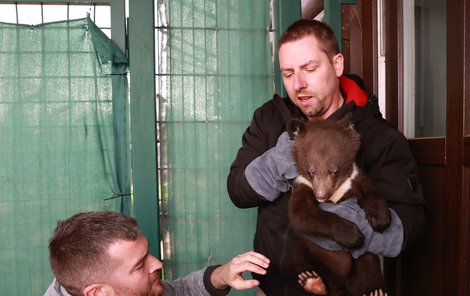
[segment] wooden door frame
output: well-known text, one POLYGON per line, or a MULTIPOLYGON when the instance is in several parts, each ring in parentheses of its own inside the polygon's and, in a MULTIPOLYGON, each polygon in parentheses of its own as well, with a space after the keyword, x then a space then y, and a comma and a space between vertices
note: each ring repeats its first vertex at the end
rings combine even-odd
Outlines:
POLYGON ((457 25, 460 29, 459 32, 462 38, 456 38, 461 41, 452 41, 458 44, 450 44, 450 47, 457 46, 454 50, 459 51, 458 59, 451 65, 456 65, 462 68, 457 84, 458 90, 462 97, 462 103, 460 106, 463 113, 462 124, 463 145, 463 150, 461 154, 463 166, 464 166, 462 180, 462 199, 460 211, 460 224, 462 236, 458 251, 460 255, 460 271, 458 281, 458 287, 461 291, 462 295, 470 295, 470 280, 468 276, 470 273, 470 181, 470 82, 470 4, 466 0, 455 1, 459 4, 448 11, 448 17, 458 13, 457 25))
MULTIPOLYGON (((469 5, 463 0, 447 1, 447 35, 453 38, 447 38, 446 79, 446 138, 417 138, 409 141, 421 169, 425 170, 430 167, 441 167, 445 177, 445 196, 424 196, 428 199, 429 207, 436 207, 429 210, 436 214, 427 218, 437 220, 430 221, 429 225, 435 225, 437 229, 428 229, 428 235, 434 230, 446 232, 446 234, 429 235, 423 240, 431 244, 422 247, 429 249, 436 248, 440 244, 444 244, 444 253, 439 255, 442 259, 425 257, 426 261, 420 264, 430 267, 424 270, 429 273, 430 281, 425 284, 436 287, 429 289, 433 295, 467 295, 470 289, 468 277, 469 267, 469 251, 470 223, 468 168, 470 160, 470 147, 470 138, 464 138, 464 114, 468 119, 469 109, 469 89, 464 86, 470 83, 470 75, 468 58, 470 34, 469 25, 469 5)), ((403 30, 402 0, 396 1, 385 1, 387 16, 386 24, 387 52, 386 88, 387 102, 387 119, 400 129, 403 129, 403 44, 402 40, 403 30)), ((416 288, 399 286, 406 270, 399 269, 406 262, 399 262, 396 275, 395 295, 412 295, 408 292, 416 288)), ((465 122, 467 135, 469 131, 469 119, 465 122)), ((409 259, 402 256, 402 260, 409 259)))
MULTIPOLYGON (((428 206, 428 228, 422 242, 414 249, 405 251, 398 259, 386 260, 385 271, 388 281, 393 284, 390 295, 470 295, 470 289, 470 225, 470 61, 470 4, 463 0, 447 1, 447 29, 446 58, 446 137, 409 139, 410 146, 416 158, 424 182, 423 187, 428 206)), ((377 0, 358 0, 355 5, 342 5, 343 41, 343 52, 347 60, 346 71, 359 68, 358 74, 362 76, 368 89, 377 94, 377 4, 377 0), (352 10, 359 16, 357 25, 351 15, 352 10), (352 35, 361 36, 360 40, 351 37, 352 35), (360 30, 359 35, 353 30, 360 30)), ((403 131, 403 109, 404 104, 403 79, 403 14, 402 7, 405 0, 389 1, 383 1, 386 12, 385 28, 386 50, 386 118, 394 126, 403 131)))

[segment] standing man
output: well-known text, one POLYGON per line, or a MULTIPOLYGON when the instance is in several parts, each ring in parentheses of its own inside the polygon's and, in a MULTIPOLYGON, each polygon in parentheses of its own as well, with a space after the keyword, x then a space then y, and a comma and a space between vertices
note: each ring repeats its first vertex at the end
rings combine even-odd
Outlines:
MULTIPOLYGON (((282 98, 276 95, 255 111, 250 125, 243 134, 242 145, 231 167, 228 179, 228 191, 231 199, 236 206, 241 208, 258 207, 257 227, 254 242, 254 249, 272 260, 266 275, 254 275, 260 282, 260 287, 267 296, 286 295, 307 295, 309 280, 317 279, 313 271, 306 271, 300 275, 296 274, 292 253, 295 240, 289 224, 287 209, 290 187, 289 182, 298 175, 291 153, 292 143, 285 132, 287 123, 294 118, 305 120, 322 119, 339 119, 350 113, 356 129, 361 134, 362 144, 356 162, 372 180, 377 190, 387 201, 392 214, 393 235, 382 237, 383 241, 369 245, 365 244, 360 252, 367 251, 389 257, 397 256, 401 251, 414 244, 423 234, 426 222, 424 200, 415 161, 410 151, 406 138, 383 119, 375 96, 366 93, 358 76, 343 76, 344 59, 339 50, 334 33, 326 24, 313 20, 299 20, 290 26, 279 40, 279 62, 284 84, 288 97, 282 98)), ((339 204, 325 209, 334 212, 340 216, 347 216, 344 206, 339 204)), ((373 235, 364 234, 366 243, 373 235)), ((319 289, 317 294, 325 293, 319 289)), ((352 221, 359 225, 361 221, 352 221)))

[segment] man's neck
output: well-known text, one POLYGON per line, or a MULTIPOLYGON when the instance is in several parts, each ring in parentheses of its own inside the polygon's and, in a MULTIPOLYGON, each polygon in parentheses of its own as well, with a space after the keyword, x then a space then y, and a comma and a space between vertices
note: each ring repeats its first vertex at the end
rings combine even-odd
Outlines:
POLYGON ((320 117, 321 120, 327 119, 332 114, 338 110, 341 106, 343 106, 345 100, 344 99, 341 95, 340 92, 337 96, 337 99, 333 100, 332 105, 331 103, 330 108, 328 108, 327 112, 323 113, 320 117))

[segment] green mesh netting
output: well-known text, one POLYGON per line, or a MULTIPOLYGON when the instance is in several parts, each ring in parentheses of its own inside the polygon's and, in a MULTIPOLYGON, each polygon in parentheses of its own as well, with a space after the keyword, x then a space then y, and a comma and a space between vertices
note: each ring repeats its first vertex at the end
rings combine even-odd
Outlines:
POLYGON ((127 60, 117 48, 95 25, 89 18, 74 21, 50 23, 37 26, 27 26, 0 23, 0 249, 0 295, 42 295, 52 279, 48 261, 47 244, 57 220, 85 210, 106 210, 127 211, 129 207, 128 198, 106 198, 128 194, 130 190, 128 155, 127 99, 128 95, 126 74, 127 60))
MULTIPOLYGON (((230 166, 241 143, 241 135, 248 125, 254 110, 273 95, 273 73, 268 30, 270 26, 269 1, 237 0, 228 1, 202 0, 158 0, 156 8, 157 17, 157 90, 159 94, 160 168, 164 248, 165 272, 166 277, 174 278, 210 264, 226 262, 236 254, 251 250, 256 222, 256 209, 238 209, 231 202, 227 194, 226 181, 230 166)), ((239 294, 253 295, 253 290, 239 294)))

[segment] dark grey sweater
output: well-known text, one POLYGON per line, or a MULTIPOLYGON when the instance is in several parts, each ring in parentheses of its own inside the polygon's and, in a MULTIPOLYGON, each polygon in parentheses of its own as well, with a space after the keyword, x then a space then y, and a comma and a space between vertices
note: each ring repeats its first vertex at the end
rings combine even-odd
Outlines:
MULTIPOLYGON (((210 281, 210 277, 213 271, 218 266, 209 266, 208 268, 193 272, 183 278, 179 278, 173 281, 163 281, 164 287, 164 296, 204 296, 218 296, 227 295, 231 291, 229 287, 221 290, 213 287, 210 281)), ((72 296, 54 279, 53 281, 43 296, 72 296)))

